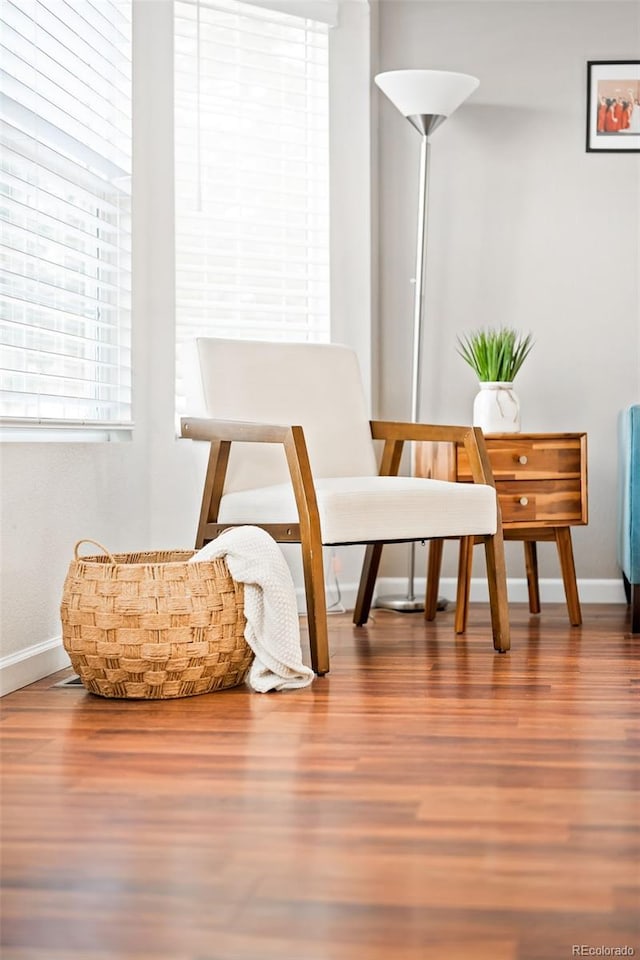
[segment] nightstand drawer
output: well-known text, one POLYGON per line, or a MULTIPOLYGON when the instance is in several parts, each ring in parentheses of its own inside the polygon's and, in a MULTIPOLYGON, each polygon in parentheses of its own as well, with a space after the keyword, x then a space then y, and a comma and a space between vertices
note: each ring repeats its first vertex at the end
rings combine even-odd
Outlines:
MULTIPOLYGON (((582 454, 581 438, 577 436, 552 439, 546 436, 536 440, 532 435, 519 439, 516 435, 500 436, 494 435, 487 438, 487 447, 495 480, 539 479, 579 477, 581 472, 582 454)), ((471 474, 467 457, 463 448, 458 448, 457 476, 459 480, 471 480, 471 474)))
POLYGON ((577 524, 583 523, 581 486, 580 478, 560 480, 517 480, 511 481, 497 480, 496 484, 501 510, 503 523, 514 523, 529 524, 534 522, 552 525, 577 524))

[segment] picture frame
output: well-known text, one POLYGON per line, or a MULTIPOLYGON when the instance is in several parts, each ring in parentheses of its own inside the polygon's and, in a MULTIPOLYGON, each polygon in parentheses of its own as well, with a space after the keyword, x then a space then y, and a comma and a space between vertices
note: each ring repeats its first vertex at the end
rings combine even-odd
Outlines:
POLYGON ((640 60, 621 61, 587 61, 587 105, 586 152, 640 152, 640 60))

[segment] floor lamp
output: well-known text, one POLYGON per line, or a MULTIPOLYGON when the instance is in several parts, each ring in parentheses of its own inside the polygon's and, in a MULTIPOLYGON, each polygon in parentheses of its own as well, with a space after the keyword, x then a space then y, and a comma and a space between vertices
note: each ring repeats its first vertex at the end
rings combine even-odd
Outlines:
MULTIPOLYGON (((421 134, 421 141, 417 241, 415 275, 411 396, 411 422, 418 423, 421 387, 421 367, 424 313, 424 287, 429 170, 430 135, 469 97, 479 84, 478 78, 465 74, 435 70, 407 69, 380 73, 375 78, 375 83, 395 106, 421 134)), ((411 544, 408 587, 406 596, 396 595, 376 598, 376 607, 405 612, 422 611, 425 604, 414 595, 415 557, 415 544, 411 544)))

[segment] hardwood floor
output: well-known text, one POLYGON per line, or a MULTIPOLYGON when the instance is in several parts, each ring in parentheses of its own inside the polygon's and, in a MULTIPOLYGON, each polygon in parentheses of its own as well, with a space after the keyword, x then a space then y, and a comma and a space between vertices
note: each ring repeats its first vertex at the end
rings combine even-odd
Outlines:
POLYGON ((303 691, 259 695, 244 687, 194 698, 149 702, 103 700, 77 688, 54 687, 62 673, 5 697, 2 703, 2 960, 556 960, 583 955, 640 955, 640 769, 638 707, 640 637, 631 637, 625 606, 585 606, 583 627, 569 627, 565 607, 546 605, 538 618, 512 604, 512 652, 501 656, 492 650, 488 607, 473 604, 466 639, 453 637, 453 610, 426 624, 420 615, 376 611, 368 628, 352 628, 348 615, 330 617, 332 672, 303 691))

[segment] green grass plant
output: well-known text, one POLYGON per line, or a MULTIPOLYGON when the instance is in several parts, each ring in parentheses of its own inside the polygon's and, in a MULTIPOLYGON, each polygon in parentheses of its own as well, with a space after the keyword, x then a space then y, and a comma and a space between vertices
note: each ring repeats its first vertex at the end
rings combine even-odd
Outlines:
POLYGON ((524 335, 511 328, 477 330, 458 338, 458 353, 472 368, 481 382, 512 382, 532 348, 534 343, 531 333, 524 335))

